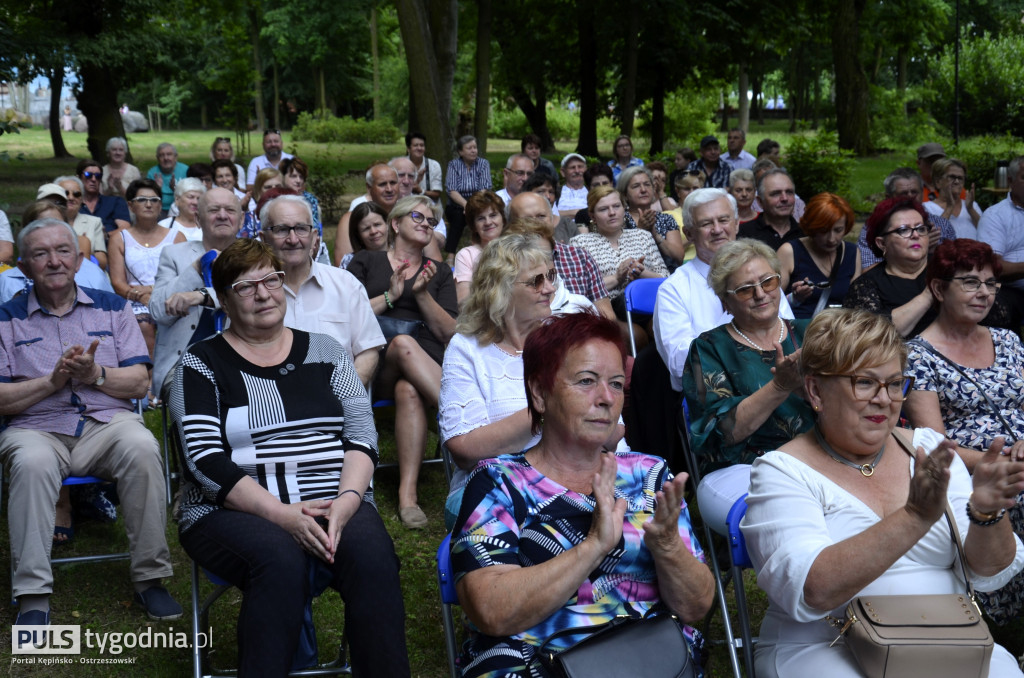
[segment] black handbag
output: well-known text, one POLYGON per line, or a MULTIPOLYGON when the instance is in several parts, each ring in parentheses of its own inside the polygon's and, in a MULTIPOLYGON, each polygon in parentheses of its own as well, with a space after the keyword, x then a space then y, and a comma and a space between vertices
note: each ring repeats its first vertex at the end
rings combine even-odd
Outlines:
POLYGON ((530 663, 540 662, 549 676, 560 678, 620 678, 624 676, 642 676, 646 678, 693 678, 697 672, 681 624, 674 615, 664 613, 639 618, 623 616, 599 625, 564 629, 549 636, 536 653, 530 663), (587 633, 585 638, 559 653, 548 649, 548 645, 556 638, 587 633))

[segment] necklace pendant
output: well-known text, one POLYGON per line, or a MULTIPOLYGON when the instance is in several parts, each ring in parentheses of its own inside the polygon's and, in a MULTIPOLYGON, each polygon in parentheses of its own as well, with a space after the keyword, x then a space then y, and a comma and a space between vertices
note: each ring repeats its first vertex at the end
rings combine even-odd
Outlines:
POLYGON ((862 464, 859 470, 864 477, 871 477, 874 472, 874 467, 870 464, 862 464))

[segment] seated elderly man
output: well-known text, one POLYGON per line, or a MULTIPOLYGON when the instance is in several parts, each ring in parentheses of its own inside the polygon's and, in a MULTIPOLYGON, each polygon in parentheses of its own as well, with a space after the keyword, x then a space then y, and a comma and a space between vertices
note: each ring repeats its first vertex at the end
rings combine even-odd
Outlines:
POLYGON ((177 619, 183 611, 160 583, 173 572, 165 536, 166 510, 159 446, 131 405, 130 398, 144 398, 149 384, 149 358, 143 337, 129 305, 119 296, 75 285, 74 276, 82 257, 72 228, 61 220, 46 218, 29 223, 18 235, 19 266, 35 283, 30 291, 0 306, 0 409, 10 424, 0 436, 0 458, 10 473, 8 515, 13 569, 13 589, 20 606, 16 624, 43 625, 49 624, 49 598, 53 588, 50 555, 55 519, 55 506, 63 479, 69 475, 95 475, 115 481, 121 498, 131 554, 131 575, 136 599, 152 620, 177 619))
MULTIPOLYGON (((653 319, 653 329, 658 351, 670 372, 672 387, 677 392, 682 390, 682 376, 691 344, 696 337, 706 331, 728 322, 732 319, 711 287, 708 278, 712 257, 723 245, 736 239, 738 228, 738 213, 735 198, 723 189, 708 188, 693 190, 683 203, 685 237, 695 244, 696 257, 678 268, 659 289, 653 319)), ((794 317, 787 299, 782 297, 779 314, 783 318, 790 319, 794 317)))
POLYGON ((386 343, 369 301, 365 287, 348 271, 319 263, 311 258, 315 239, 311 226, 312 216, 308 203, 299 196, 284 195, 268 202, 261 215, 261 238, 282 261, 285 278, 284 290, 287 300, 284 324, 290 328, 326 334, 334 338, 348 351, 364 387, 368 386, 378 365, 379 351, 386 343))

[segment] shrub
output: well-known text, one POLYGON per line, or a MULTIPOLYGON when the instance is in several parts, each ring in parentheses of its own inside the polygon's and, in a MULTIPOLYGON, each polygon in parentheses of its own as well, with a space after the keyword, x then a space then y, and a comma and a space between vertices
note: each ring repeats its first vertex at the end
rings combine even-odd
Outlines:
POLYGON ((967 165, 967 173, 966 188, 970 188, 973 183, 976 187, 976 199, 984 209, 1001 199, 1003 195, 982 191, 982 187, 992 187, 994 183, 994 173, 999 160, 1009 161, 1024 151, 1019 140, 1008 134, 1002 137, 992 136, 975 137, 964 141, 957 147, 953 147, 951 143, 945 146, 948 156, 959 159, 967 165))
POLYGON ((291 133, 294 141, 307 141, 319 143, 395 144, 401 137, 400 131, 391 123, 381 120, 375 121, 346 118, 338 118, 325 111, 318 111, 317 113, 301 112, 291 133))
POLYGON ((914 87, 902 92, 891 90, 876 86, 871 86, 871 126, 872 138, 876 146, 901 150, 915 148, 919 145, 945 135, 934 118, 920 107, 921 94, 914 87), (908 107, 913 110, 910 114, 906 113, 908 107))
POLYGON ((813 136, 794 136, 787 148, 784 163, 797 189, 797 193, 808 198, 822 192, 831 192, 843 195, 849 194, 852 165, 852 152, 838 148, 838 135, 833 132, 821 132, 813 136))

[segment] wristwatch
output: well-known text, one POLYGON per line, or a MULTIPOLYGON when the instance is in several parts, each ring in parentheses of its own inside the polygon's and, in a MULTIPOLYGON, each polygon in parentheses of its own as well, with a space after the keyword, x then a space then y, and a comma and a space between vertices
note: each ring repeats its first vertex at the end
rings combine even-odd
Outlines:
POLYGON ((201 303, 202 306, 209 306, 211 299, 208 289, 205 287, 199 287, 192 291, 201 293, 203 295, 203 299, 201 303))
POLYGON ((101 365, 101 374, 94 383, 95 386, 102 386, 105 382, 105 367, 101 365))

